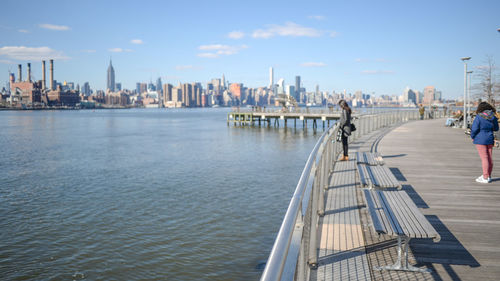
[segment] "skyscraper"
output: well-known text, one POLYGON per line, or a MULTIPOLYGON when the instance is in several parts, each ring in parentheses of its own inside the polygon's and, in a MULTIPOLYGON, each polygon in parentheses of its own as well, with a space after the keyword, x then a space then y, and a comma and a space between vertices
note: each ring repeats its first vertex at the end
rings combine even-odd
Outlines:
POLYGON ((294 96, 297 101, 300 99, 300 93, 301 87, 300 82, 301 84, 301 78, 300 76, 296 76, 295 79, 295 96, 294 96))
POLYGON ((107 89, 114 93, 115 90, 115 76, 114 67, 113 69, 111 58, 110 60, 110 64, 107 71, 107 89))
POLYGON ((273 67, 270 67, 269 72, 269 77, 270 79, 269 84, 270 82, 269 87, 271 89, 272 89, 274 85, 274 74, 273 67))
POLYGON ((162 93, 163 89, 162 84, 161 77, 158 77, 157 81, 156 82, 156 91, 160 93, 162 93))

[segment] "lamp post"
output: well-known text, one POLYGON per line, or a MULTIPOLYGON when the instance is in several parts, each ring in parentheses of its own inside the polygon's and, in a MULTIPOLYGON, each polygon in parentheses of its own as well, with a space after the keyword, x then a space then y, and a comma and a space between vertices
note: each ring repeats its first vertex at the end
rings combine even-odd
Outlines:
POLYGON ((467 80, 468 87, 467 92, 468 90, 467 97, 467 101, 468 99, 467 106, 467 115, 468 117, 471 113, 471 107, 470 103, 471 99, 470 91, 471 85, 471 78, 473 71, 467 71, 468 77, 468 82, 467 80))
POLYGON ((471 57, 464 57, 460 59, 464 62, 464 108, 463 112, 464 116, 463 123, 463 129, 465 129, 467 128, 466 121, 467 116, 466 115, 466 108, 467 96, 466 98, 467 92, 467 61, 471 59, 471 57))

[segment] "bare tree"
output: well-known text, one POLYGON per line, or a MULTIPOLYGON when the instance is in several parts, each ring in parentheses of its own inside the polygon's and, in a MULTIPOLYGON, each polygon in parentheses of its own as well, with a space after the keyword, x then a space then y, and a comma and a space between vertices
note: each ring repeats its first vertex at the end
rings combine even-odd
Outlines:
POLYGON ((489 102, 490 104, 495 105, 495 100, 497 100, 500 92, 500 83, 496 83, 496 72, 495 63, 491 54, 486 56, 485 64, 477 67, 478 71, 477 75, 479 82, 475 85, 476 97, 481 99, 483 98, 489 102))

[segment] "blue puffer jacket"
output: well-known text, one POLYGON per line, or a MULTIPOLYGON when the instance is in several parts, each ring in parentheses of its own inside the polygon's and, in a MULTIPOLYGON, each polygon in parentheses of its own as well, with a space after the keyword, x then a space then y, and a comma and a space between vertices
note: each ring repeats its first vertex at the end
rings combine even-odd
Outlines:
POLYGON ((499 126, 498 121, 494 114, 491 110, 486 110, 478 114, 477 114, 473 122, 471 130, 471 134, 470 134, 474 144, 489 145, 494 144, 494 138, 493 131, 499 131, 499 126))

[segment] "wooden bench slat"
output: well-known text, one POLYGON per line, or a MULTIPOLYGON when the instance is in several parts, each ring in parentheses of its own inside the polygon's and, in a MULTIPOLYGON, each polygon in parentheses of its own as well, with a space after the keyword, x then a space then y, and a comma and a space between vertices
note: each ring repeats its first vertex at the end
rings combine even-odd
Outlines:
POLYGON ((412 238, 426 238, 425 234, 423 234, 424 231, 420 228, 420 224, 411 213, 412 212, 407 206, 403 200, 405 200, 401 195, 402 192, 386 192, 385 194, 388 199, 390 203, 392 208, 396 214, 398 221, 404 226, 406 235, 412 238))
POLYGON ((420 211, 418 208, 411 199, 405 192, 401 191, 397 194, 401 197, 406 197, 406 200, 403 201, 406 205, 408 209, 412 211, 412 213, 417 221, 419 222, 420 226, 424 231, 425 229, 425 238, 433 238, 435 242, 440 241, 440 235, 420 211))
POLYGON ((381 204, 382 202, 382 207, 395 234, 400 235, 405 235, 404 229, 402 228, 400 224, 397 220, 396 218, 397 218, 394 212, 390 206, 388 201, 383 191, 378 191, 377 189, 377 193, 379 196, 381 204))

